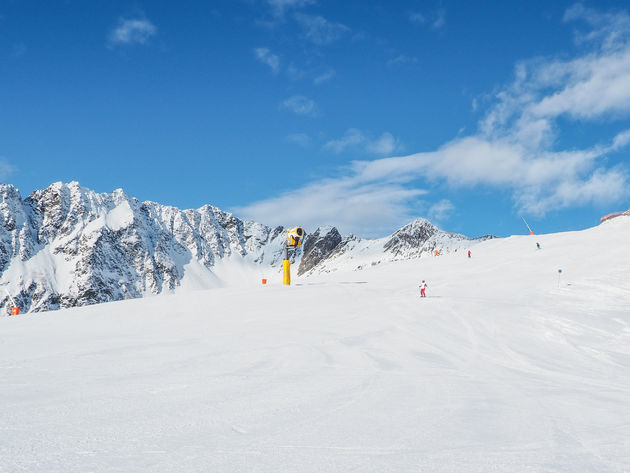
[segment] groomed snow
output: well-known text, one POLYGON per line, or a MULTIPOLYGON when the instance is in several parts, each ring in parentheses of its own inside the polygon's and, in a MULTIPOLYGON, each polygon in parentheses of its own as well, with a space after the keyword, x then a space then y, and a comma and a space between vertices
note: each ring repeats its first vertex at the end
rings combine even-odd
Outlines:
MULTIPOLYGON (((293 287, 283 287, 278 274, 270 275, 267 287, 247 281, 227 287, 0 319, 0 472, 362 472, 630 472, 630 217, 619 217, 587 231, 486 241, 472 247, 471 260, 463 252, 379 265, 359 272, 345 269, 317 277, 295 278, 293 287), (417 287, 421 279, 427 279, 429 298, 419 299, 417 287)), ((259 278, 259 273, 242 271, 242 277, 259 278)))

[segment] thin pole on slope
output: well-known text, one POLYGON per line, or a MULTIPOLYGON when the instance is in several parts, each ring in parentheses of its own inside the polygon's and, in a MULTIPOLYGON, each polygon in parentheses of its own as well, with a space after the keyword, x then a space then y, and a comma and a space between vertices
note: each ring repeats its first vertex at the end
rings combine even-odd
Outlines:
POLYGON ((15 307, 16 305, 14 300, 10 294, 8 290, 8 289, 5 288, 5 291, 7 295, 11 301, 12 305, 15 307))
MULTIPOLYGON (((17 309, 15 309, 17 307, 14 300, 10 294, 7 288, 5 286, 5 291, 10 300, 12 304, 11 313, 11 315, 17 315, 17 313, 12 312, 17 309)), ((20 311, 19 310, 19 309, 16 310, 20 311)))
POLYGON ((528 224, 525 220, 523 216, 521 216, 522 219, 530 232, 530 235, 533 235, 533 231, 532 230, 528 224))

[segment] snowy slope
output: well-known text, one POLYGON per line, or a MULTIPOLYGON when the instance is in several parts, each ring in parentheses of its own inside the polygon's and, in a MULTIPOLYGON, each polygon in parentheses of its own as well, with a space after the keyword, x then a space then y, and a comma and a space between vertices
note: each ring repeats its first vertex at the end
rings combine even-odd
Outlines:
POLYGON ((131 300, 0 319, 0 472, 351 472, 627 472, 630 461, 630 257, 630 217, 622 217, 581 232, 487 240, 474 246, 471 260, 460 251, 432 257, 383 263, 357 271, 350 268, 299 279, 297 284, 284 288, 276 277, 267 286, 231 287, 131 300), (419 299, 416 285, 426 278, 429 298, 419 299))

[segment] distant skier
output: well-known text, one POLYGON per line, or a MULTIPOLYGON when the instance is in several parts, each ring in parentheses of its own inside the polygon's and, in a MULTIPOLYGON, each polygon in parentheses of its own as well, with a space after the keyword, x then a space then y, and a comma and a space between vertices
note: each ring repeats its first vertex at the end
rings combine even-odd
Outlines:
POLYGON ((468 253, 468 258, 471 258, 471 252, 469 249, 468 251, 467 255, 468 253))
POLYGON ((426 297, 426 291, 427 285, 425 281, 426 280, 422 280, 422 282, 420 286, 420 291, 421 297, 426 297))
POLYGON ((540 250, 541 248, 540 244, 538 243, 540 242, 536 242, 537 249, 540 250))

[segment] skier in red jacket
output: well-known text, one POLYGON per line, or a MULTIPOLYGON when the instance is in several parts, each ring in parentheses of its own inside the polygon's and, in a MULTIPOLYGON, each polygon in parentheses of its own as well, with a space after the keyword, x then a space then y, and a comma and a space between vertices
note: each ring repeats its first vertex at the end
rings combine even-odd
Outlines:
POLYGON ((421 297, 426 297, 426 292, 427 285, 425 281, 426 280, 422 280, 422 282, 420 286, 420 291, 421 297))

